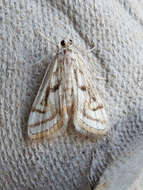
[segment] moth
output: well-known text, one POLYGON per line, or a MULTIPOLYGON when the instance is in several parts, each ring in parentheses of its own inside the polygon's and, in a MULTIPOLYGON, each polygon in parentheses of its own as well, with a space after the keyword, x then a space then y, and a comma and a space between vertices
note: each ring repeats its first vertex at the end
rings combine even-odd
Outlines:
POLYGON ((55 133, 65 129, 68 127, 69 122, 73 122, 75 129, 80 132, 86 134, 88 133, 98 135, 98 134, 102 135, 106 134, 109 129, 106 113, 102 102, 94 83, 95 83, 92 78, 93 73, 89 71, 88 63, 83 57, 81 53, 78 49, 72 42, 72 40, 67 41, 63 40, 61 42, 61 48, 57 52, 54 62, 49 65, 37 95, 30 112, 28 123, 28 136, 33 139, 41 138, 55 134, 55 133))

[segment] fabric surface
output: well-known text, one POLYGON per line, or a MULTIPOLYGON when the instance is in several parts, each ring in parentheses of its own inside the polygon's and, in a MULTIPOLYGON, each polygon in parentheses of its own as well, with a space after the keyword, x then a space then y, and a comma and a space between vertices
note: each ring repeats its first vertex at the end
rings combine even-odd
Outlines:
POLYGON ((126 157, 125 155, 121 156, 120 155, 120 159, 116 160, 106 168, 103 175, 102 175, 98 184, 94 190, 115 190, 113 189, 120 190, 142 190, 143 180, 143 170, 142 166, 143 156, 143 144, 139 139, 139 141, 135 150, 134 148, 134 151, 127 152, 126 157))
MULTIPOLYGON (((121 156, 127 158, 142 140, 143 132, 143 82, 143 40, 142 36, 143 32, 143 5, 141 1, 137 0, 102 0, 74 0, 39 0, 29 0, 13 1, 6 0, 0 2, 0 91, 0 166, 1 170, 0 181, 0 190, 44 190, 67 190, 84 189, 83 183, 86 175, 91 183, 95 188, 107 167, 112 166, 113 161, 119 160, 121 156), (72 39, 74 43, 88 54, 88 50, 95 47, 91 54, 93 65, 96 68, 97 76, 109 78, 107 81, 95 79, 95 83, 105 104, 111 127, 110 135, 103 138, 95 138, 85 137, 79 134, 71 127, 65 135, 35 143, 27 141, 27 123, 29 112, 43 77, 48 64, 52 61, 56 51, 56 44, 62 40, 68 38, 72 39), (44 36, 39 35, 40 31, 44 36)), ((134 158, 138 157, 137 153, 134 158)))

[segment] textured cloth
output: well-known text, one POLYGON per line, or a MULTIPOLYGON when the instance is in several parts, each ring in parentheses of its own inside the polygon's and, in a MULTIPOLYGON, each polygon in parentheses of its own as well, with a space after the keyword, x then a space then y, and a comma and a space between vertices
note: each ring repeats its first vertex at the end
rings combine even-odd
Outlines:
MULTIPOLYGON (((74 0, 21 0, 19 1, 13 0, 0 1, 0 127, 0 188, 2 190, 76 190, 84 189, 83 185, 85 176, 87 176, 92 186, 96 186, 107 167, 112 166, 113 161, 119 160, 122 157, 128 158, 136 147, 141 144, 143 132, 143 41, 142 35, 143 33, 143 5, 141 1, 137 0, 90 0, 86 1, 74 0), (65 38, 70 38, 80 48, 88 50, 93 47, 95 47, 91 54, 92 60, 97 72, 97 76, 107 77, 108 81, 94 79, 104 102, 108 114, 111 127, 110 135, 104 138, 99 138, 95 139, 81 135, 71 128, 62 136, 35 143, 27 141, 27 122, 30 109, 35 97, 45 72, 47 65, 52 61, 56 51, 56 44, 65 38), (47 39, 39 35, 40 31, 47 39)), ((138 154, 134 154, 134 159, 138 158, 138 154)), ((143 166, 143 162, 139 162, 141 169, 143 166)), ((128 173, 124 175, 127 177, 128 173)))

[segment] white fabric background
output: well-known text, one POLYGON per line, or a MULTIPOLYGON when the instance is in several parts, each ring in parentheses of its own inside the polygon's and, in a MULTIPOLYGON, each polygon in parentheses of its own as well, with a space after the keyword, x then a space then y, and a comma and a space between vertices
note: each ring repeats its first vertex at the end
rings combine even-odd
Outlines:
MULTIPOLYGON (((90 0, 86 1, 78 0, 27 0, 13 1, 15 0, 0 1, 0 127, 0 188, 2 190, 45 190, 84 189, 84 176, 88 176, 91 184, 96 187, 106 168, 111 167, 115 161, 120 162, 120 157, 124 157, 125 160, 129 158, 131 154, 142 141, 143 127, 143 55, 143 3, 138 0, 90 0), (84 49, 89 49, 96 46, 91 56, 97 71, 97 75, 109 78, 108 82, 104 81, 94 80, 106 105, 106 109, 109 117, 111 127, 111 133, 108 137, 101 139, 86 138, 71 129, 63 136, 37 143, 33 143, 26 140, 28 115, 31 107, 45 72, 46 67, 52 60, 57 47, 49 42, 58 43, 63 39, 69 37, 73 40, 74 44, 84 49), (42 32, 48 40, 38 35, 38 31, 42 32)), ((133 165, 133 172, 131 177, 136 176, 137 170, 143 166, 142 162, 137 162, 137 169, 133 165)), ((120 171, 125 178, 129 178, 128 174, 132 171, 127 170, 126 174, 117 168, 113 172, 116 176, 120 171)), ((121 178, 113 179, 112 183, 117 182, 121 178)), ((138 151, 134 155, 135 161, 138 157, 138 151)), ((120 164, 126 166, 127 161, 120 164)), ((121 187, 120 190, 126 189, 121 187)), ((139 151, 142 156, 142 151, 139 151)))

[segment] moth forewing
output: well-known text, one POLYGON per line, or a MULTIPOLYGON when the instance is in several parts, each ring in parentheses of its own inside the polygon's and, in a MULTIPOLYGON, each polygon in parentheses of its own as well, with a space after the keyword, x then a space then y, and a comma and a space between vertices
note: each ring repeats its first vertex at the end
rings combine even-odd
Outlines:
POLYGON ((103 104, 92 79, 93 73, 89 71, 88 62, 83 58, 81 54, 76 47, 72 45, 71 39, 67 44, 63 39, 61 42, 62 49, 57 53, 55 60, 48 68, 31 110, 28 123, 28 135, 34 139, 52 135, 58 131, 67 128, 68 122, 72 119, 76 129, 82 133, 102 134, 106 134, 109 129, 107 122, 107 117, 104 108, 103 104))
POLYGON ((110 127, 109 126, 107 116, 104 107, 103 103, 95 86, 92 75, 87 64, 90 64, 87 62, 82 58, 81 57, 80 53, 78 53, 79 55, 78 59, 76 59, 78 67, 75 71, 75 76, 77 83, 77 90, 76 97, 77 95, 76 102, 77 100, 76 106, 77 104, 76 109, 74 115, 74 124, 76 129, 82 133, 86 133, 100 134, 102 135, 107 133, 110 127))
POLYGON ((62 88, 63 88, 61 84, 62 79, 61 74, 61 64, 57 56, 53 64, 52 62, 47 69, 46 73, 43 80, 37 95, 32 107, 31 110, 28 122, 28 136, 33 139, 40 138, 42 138, 46 136, 52 135, 57 131, 65 126, 66 128, 67 126, 67 122, 66 103, 65 98, 61 95, 63 90, 62 88))

